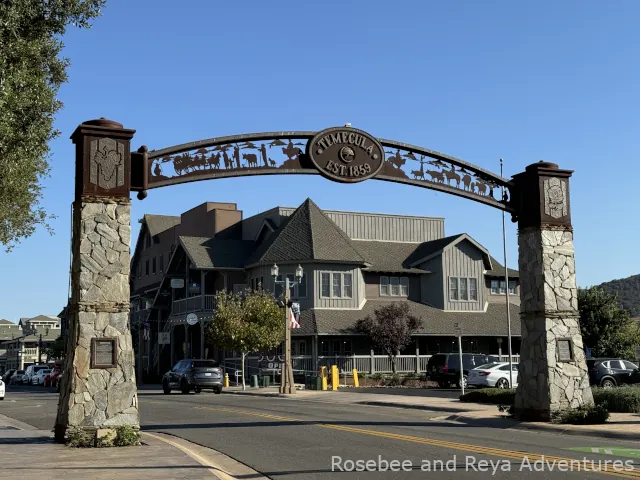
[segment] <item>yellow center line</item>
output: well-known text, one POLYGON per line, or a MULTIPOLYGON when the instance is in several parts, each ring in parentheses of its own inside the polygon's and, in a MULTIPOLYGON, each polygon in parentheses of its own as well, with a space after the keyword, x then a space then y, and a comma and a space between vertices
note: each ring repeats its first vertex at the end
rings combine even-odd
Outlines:
MULTIPOLYGON (((571 465, 572 461, 582 461, 574 458, 552 456, 507 450, 474 445, 392 433, 326 423, 317 423, 317 427, 391 439, 470 452, 513 459, 522 461, 526 458, 531 462, 542 460, 550 463, 563 461, 571 465)), ((218 407, 195 407, 202 409, 247 415, 290 422, 308 422, 308 420, 299 419, 249 411, 218 407)), ((634 468, 630 470, 621 471, 608 464, 600 464, 594 472, 625 478, 640 479, 640 469, 634 468)), ((586 472, 590 471, 581 464, 580 468, 586 472)))

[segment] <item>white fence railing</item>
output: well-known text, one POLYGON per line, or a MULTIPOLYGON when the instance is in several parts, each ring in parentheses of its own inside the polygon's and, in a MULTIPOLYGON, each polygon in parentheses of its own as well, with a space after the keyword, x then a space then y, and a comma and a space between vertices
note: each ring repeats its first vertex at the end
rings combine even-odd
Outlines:
POLYGON ((173 301, 172 308, 172 314, 176 315, 203 310, 207 311, 215 309, 215 295, 204 295, 204 304, 203 301, 202 295, 196 296, 173 301))
MULTIPOLYGON (((351 356, 320 356, 317 360, 317 368, 324 366, 328 368, 336 364, 341 372, 351 373, 354 368, 359 372, 372 374, 379 373, 392 373, 392 366, 390 358, 385 355, 355 355, 351 356)), ((426 372, 427 363, 431 355, 398 355, 396 359, 396 373, 422 373, 426 372)), ((258 375, 261 370, 269 370, 279 371, 283 356, 262 357, 256 356, 246 356, 245 370, 248 375, 249 370, 258 375)), ((314 374, 318 371, 314 368, 314 361, 312 356, 292 356, 293 369, 295 373, 314 374)), ((228 370, 241 370, 241 358, 226 358, 223 363, 228 370)), ((515 355, 511 358, 514 363, 519 363, 519 355, 515 355)), ((500 361, 508 362, 508 355, 501 355, 500 361)))

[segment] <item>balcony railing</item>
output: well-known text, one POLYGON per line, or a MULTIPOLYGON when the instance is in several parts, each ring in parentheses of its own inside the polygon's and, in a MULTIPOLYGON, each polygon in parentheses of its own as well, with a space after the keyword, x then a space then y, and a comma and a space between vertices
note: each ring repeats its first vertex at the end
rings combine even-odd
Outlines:
POLYGON ((175 315, 199 311, 211 311, 215 310, 215 295, 201 295, 173 301, 172 310, 172 314, 175 315), (204 304, 203 301, 203 296, 204 298, 204 304))

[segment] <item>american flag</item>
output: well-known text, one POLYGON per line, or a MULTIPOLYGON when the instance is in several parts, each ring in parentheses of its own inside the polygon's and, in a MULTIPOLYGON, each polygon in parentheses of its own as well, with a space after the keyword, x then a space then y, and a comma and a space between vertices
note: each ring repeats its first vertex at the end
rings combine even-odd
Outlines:
POLYGON ((290 327, 292 329, 300 328, 299 317, 299 316, 294 313, 292 309, 289 309, 289 313, 290 327))

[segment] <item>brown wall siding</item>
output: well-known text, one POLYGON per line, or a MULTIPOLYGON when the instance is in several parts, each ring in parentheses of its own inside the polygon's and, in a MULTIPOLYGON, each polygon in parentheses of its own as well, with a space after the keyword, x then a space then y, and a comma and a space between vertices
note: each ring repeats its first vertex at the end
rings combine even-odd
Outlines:
POLYGON ((430 273, 421 275, 421 301, 424 303, 440 309, 444 309, 443 270, 443 261, 442 256, 437 256, 420 265, 420 267, 432 273, 430 273))
POLYGON ((464 240, 453 247, 445 251, 443 255, 443 267, 444 271, 443 280, 443 287, 445 294, 445 310, 473 311, 484 310, 485 297, 485 289, 481 288, 484 277, 484 269, 483 256, 480 250, 467 240, 464 240), (477 280, 478 295, 478 301, 449 301, 449 277, 459 277, 474 278, 477 280))

